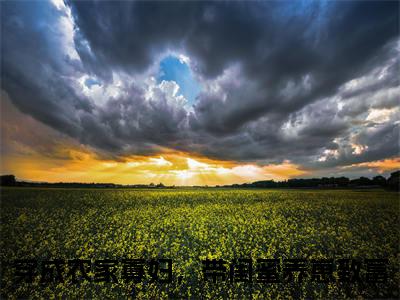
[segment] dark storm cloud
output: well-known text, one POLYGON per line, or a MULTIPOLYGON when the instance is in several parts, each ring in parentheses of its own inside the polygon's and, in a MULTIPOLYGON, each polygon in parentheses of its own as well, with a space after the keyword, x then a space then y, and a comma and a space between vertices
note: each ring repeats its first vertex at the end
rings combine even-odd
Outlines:
POLYGON ((356 141, 368 148, 365 151, 358 155, 354 155, 352 147, 343 147, 339 153, 338 157, 329 159, 324 162, 317 164, 314 162, 308 165, 313 168, 325 168, 337 166, 344 166, 372 161, 381 160, 385 158, 398 157, 399 153, 399 147, 398 143, 400 130, 398 122, 397 124, 390 124, 379 126, 369 131, 364 131, 356 137, 356 141))
MULTIPOLYGON (((164 147, 193 152, 220 159, 257 160, 261 163, 279 162, 289 159, 302 165, 327 166, 390 157, 398 154, 395 118, 391 118, 375 134, 358 127, 371 109, 395 108, 398 94, 398 40, 399 5, 397 1, 381 2, 366 1, 226 2, 170 1, 110 2, 72 1, 66 3, 71 10, 75 28, 72 42, 78 58, 65 51, 57 22, 65 12, 46 2, 2 2, 2 87, 19 109, 46 124, 86 144, 108 152, 112 156, 153 153, 164 147), (170 50, 190 57, 190 66, 203 87, 190 113, 162 88, 154 86, 150 98, 148 88, 140 78, 153 67, 158 58, 170 50), (87 96, 95 90, 91 85, 86 93, 76 82, 84 76, 93 76, 103 92, 94 96, 107 98, 105 102, 87 96), (368 150, 356 156, 351 150, 351 139, 368 146, 368 150), (337 150, 339 154, 319 163, 312 162, 327 149, 337 150), (116 73, 124 83, 118 93, 108 95, 107 88, 115 87, 116 73), (359 80, 349 88, 346 84, 354 79, 359 80)), ((373 126, 364 122, 364 127, 373 126)))
POLYGON ((2 88, 9 94, 16 105, 20 110, 57 129, 72 135, 76 135, 80 133, 79 120, 76 116, 76 112, 80 110, 90 111, 90 105, 73 90, 65 80, 73 71, 68 64, 65 57, 61 55, 57 39, 51 31, 59 16, 58 12, 51 6, 43 2, 20 2, 14 3, 2 2, 2 38, 1 53, 2 75, 2 88))
MULTIPOLYGON (((202 111, 218 111, 215 116, 204 118, 204 125, 219 123, 210 130, 221 131, 235 131, 240 125, 261 116, 271 110, 279 110, 289 113, 320 97, 333 93, 339 85, 380 63, 375 57, 380 49, 397 34, 398 16, 398 2, 379 3, 370 1, 364 2, 313 3, 299 7, 293 4, 273 2, 250 3, 240 2, 200 2, 141 2, 112 4, 103 2, 94 4, 84 1, 71 2, 81 34, 90 42, 92 50, 105 66, 110 64, 129 71, 143 71, 151 64, 158 53, 168 48, 182 48, 195 59, 198 71, 207 78, 214 78, 219 75, 232 63, 239 62, 245 77, 257 82, 259 86, 252 94, 228 101, 225 108, 212 94, 201 97, 198 105, 202 111), (289 82, 300 83, 307 74, 312 77, 312 89, 286 102, 279 93, 289 82), (232 112, 221 117, 221 108, 232 112), (318 18, 319 14, 325 14, 323 23, 318 18)), ((231 94, 238 92, 231 90, 231 94)))

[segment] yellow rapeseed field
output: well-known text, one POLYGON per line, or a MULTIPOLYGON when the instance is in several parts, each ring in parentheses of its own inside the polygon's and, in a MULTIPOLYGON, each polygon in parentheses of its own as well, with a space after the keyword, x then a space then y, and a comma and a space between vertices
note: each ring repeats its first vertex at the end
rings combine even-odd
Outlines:
MULTIPOLYGON (((59 297, 92 299, 121 298, 133 297, 140 299, 174 298, 233 299, 271 299, 310 298, 325 299, 399 297, 400 264, 399 245, 399 197, 397 193, 382 191, 322 190, 247 190, 225 189, 164 189, 138 190, 6 188, 1 190, 1 237, 0 252, 2 265, 1 282, 1 298, 50 298, 59 297), (366 259, 388 259, 387 271, 388 279, 383 283, 369 283, 365 281, 367 271, 363 263, 360 273, 362 281, 349 284, 337 283, 337 269, 333 271, 333 281, 326 283, 315 282, 309 275, 301 282, 261 283, 257 281, 256 268, 258 259, 278 259, 282 261, 295 258, 306 259, 308 263, 315 259, 337 259, 351 258, 362 262, 366 259), (68 269, 63 273, 64 281, 41 282, 40 269, 31 282, 17 281, 14 262, 19 259, 34 259, 39 264, 46 260, 86 259, 93 261, 103 259, 121 260, 126 259, 142 259, 146 261, 145 274, 140 282, 125 281, 121 279, 121 264, 116 267, 117 282, 96 282, 92 280, 80 280, 74 283, 67 278, 68 269), (172 283, 163 283, 149 278, 147 261, 160 259, 172 259, 172 283), (230 282, 229 277, 229 264, 239 258, 251 259, 253 266, 252 282, 230 282), (221 259, 226 261, 227 279, 220 278, 215 282, 204 277, 202 261, 207 259, 221 259)), ((87 274, 91 279, 95 272, 91 269, 87 274)))

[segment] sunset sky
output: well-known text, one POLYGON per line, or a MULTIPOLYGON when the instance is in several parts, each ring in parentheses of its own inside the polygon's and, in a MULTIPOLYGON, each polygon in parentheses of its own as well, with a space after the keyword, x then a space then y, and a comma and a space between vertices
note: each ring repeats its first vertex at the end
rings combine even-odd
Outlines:
POLYGON ((69 1, 55 0, 51 1, 1 1, 1 174, 14 174, 20 180, 59 182, 109 182, 131 184, 163 183, 169 185, 213 185, 252 182, 257 180, 338 176, 354 177, 384 175, 400 168, 399 140, 400 100, 399 73, 400 69, 399 1, 284 1, 216 2, 188 1, 114 2, 69 1))

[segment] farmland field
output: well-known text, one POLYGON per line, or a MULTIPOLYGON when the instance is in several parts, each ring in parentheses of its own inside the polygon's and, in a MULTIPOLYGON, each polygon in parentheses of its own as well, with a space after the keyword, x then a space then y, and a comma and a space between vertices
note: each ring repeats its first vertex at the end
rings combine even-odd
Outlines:
MULTIPOLYGON (((1 289, 1 298, 44 298, 64 296, 71 298, 117 298, 136 297, 140 299, 169 298, 280 298, 399 298, 399 236, 399 197, 397 193, 383 191, 311 190, 170 189, 136 190, 6 188, 1 191, 1 234, 0 255, 2 264, 1 289), (360 273, 361 281, 351 284, 314 282, 309 275, 301 282, 259 283, 254 275, 252 283, 219 280, 215 283, 204 278, 202 260, 214 258, 226 260, 229 276, 229 263, 238 258, 252 259, 255 273, 257 259, 305 259, 309 262, 314 259, 337 259, 350 258, 358 260, 381 258, 388 259, 387 283, 365 283, 366 269, 362 267, 360 273), (120 264, 117 270, 118 282, 109 283, 82 280, 72 284, 67 278, 64 282, 41 283, 39 275, 30 283, 16 281, 12 262, 17 259, 34 259, 40 261, 54 259, 112 259, 119 260, 132 258, 149 260, 163 258, 172 260, 173 283, 153 282, 147 273, 139 283, 120 280, 120 264)), ((334 280, 339 275, 334 271, 334 280)))

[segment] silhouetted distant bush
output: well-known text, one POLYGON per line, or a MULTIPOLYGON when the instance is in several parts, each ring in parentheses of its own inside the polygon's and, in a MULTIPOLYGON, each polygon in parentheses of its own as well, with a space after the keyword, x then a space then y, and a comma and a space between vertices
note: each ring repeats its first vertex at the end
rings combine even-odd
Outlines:
POLYGON ((16 180, 14 175, 4 175, 0 176, 0 185, 3 186, 15 186, 16 184, 16 180))

